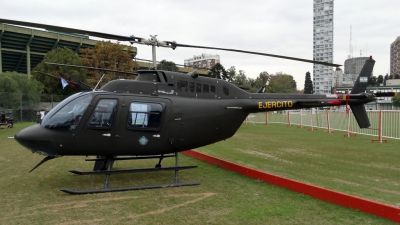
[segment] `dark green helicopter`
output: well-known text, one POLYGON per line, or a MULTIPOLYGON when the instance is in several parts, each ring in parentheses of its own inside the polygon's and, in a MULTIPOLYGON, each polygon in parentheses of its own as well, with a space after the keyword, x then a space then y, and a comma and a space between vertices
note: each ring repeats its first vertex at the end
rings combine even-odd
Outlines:
MULTIPOLYGON (((85 190, 59 189, 65 192, 73 194, 93 193, 177 186, 197 185, 199 182, 179 183, 178 171, 197 167, 195 166, 178 166, 178 152, 200 147, 224 140, 233 136, 250 113, 344 105, 349 104, 361 129, 371 126, 363 104, 375 101, 381 96, 393 96, 397 93, 381 93, 367 94, 365 91, 375 63, 371 56, 366 62, 350 94, 279 94, 263 93, 261 88, 258 93, 249 93, 224 80, 203 77, 194 72, 189 74, 156 70, 139 70, 136 80, 113 80, 99 89, 88 90, 74 94, 60 103, 47 114, 41 123, 24 129, 15 135, 15 139, 22 145, 32 151, 46 156, 33 170, 46 161, 62 156, 97 156, 87 160, 95 162, 93 171, 69 171, 78 174, 106 174, 106 180, 101 189, 85 190), (176 171, 173 183, 137 187, 109 188, 109 174, 171 170, 176 171), (143 158, 158 158, 159 162, 154 168, 120 169, 111 169, 115 160, 145 159, 143 158), (166 157, 175 157, 175 167, 161 167, 161 160, 166 157)), ((282 58, 332 66, 340 65, 323 62, 248 51, 179 44, 175 42, 162 42, 153 37, 149 40, 143 38, 114 35, 34 23, 0 19, 0 23, 4 23, 57 30, 150 45, 153 47, 153 60, 155 64, 155 46, 175 47, 191 47, 231 51, 282 58)))

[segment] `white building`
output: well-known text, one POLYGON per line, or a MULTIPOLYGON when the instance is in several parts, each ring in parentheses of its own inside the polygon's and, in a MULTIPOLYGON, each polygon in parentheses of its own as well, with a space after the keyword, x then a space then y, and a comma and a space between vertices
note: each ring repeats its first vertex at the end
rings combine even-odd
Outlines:
POLYGON ((203 54, 196 56, 192 57, 194 58, 185 59, 184 62, 184 66, 187 67, 192 67, 202 69, 211 69, 216 63, 220 63, 220 59, 219 55, 204 54, 203 52, 203 54))
POLYGON ((338 67, 334 72, 333 74, 332 81, 332 86, 334 89, 335 90, 339 87, 350 87, 354 86, 355 80, 352 76, 349 76, 343 73, 343 70, 338 67))
MULTIPOLYGON (((334 0, 313 0, 314 9, 313 18, 314 23, 313 28, 313 59, 317 61, 322 61, 326 62, 333 63, 333 36, 334 32, 333 25, 334 0)), ((313 83, 314 93, 331 93, 331 89, 334 85, 334 82, 332 81, 334 70, 331 66, 325 66, 317 64, 314 64, 313 71, 313 83)))

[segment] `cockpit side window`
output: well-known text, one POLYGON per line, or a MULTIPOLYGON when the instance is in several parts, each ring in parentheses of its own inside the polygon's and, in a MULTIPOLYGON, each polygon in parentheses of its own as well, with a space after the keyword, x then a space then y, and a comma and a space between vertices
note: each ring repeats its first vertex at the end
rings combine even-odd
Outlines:
POLYGON ((62 102, 58 105, 47 114, 44 118, 41 124, 42 127, 53 130, 68 131, 68 130, 73 131, 77 126, 80 120, 84 114, 86 110, 92 99, 92 94, 85 94, 87 95, 82 95, 68 102, 71 97, 65 100, 67 103, 63 105, 62 102))
POLYGON ((95 129, 111 129, 113 125, 114 119, 116 113, 118 100, 116 99, 101 99, 96 106, 96 107, 92 114, 89 118, 87 125, 88 128, 95 129))

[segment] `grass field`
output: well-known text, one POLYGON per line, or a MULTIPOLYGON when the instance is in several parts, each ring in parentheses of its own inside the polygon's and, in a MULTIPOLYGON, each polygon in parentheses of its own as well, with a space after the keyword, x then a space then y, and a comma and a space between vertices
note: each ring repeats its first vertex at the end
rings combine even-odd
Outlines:
POLYGON ((322 129, 312 131, 305 129, 300 129, 295 126, 289 127, 277 124, 265 125, 243 125, 239 131, 231 140, 197 149, 201 152, 249 167, 304 182, 364 198, 399 207, 400 203, 400 140, 391 139, 386 143, 371 143, 372 136, 359 135, 355 137, 343 137, 344 132, 324 133, 322 129))
MULTIPOLYGON (((99 188, 104 180, 104 176, 81 176, 68 173, 68 169, 88 170, 92 169, 92 163, 85 162, 83 157, 63 157, 47 162, 28 175, 28 171, 44 157, 37 154, 33 154, 17 144, 14 139, 6 139, 28 124, 16 124, 14 128, 5 130, 0 129, 0 194, 1 198, 0 211, 0 224, 393 224, 392 222, 381 218, 321 201, 239 175, 182 155, 180 157, 180 165, 198 165, 199 168, 180 172, 180 182, 199 181, 200 186, 171 188, 85 195, 69 195, 59 191, 58 188, 66 187, 80 189, 99 188)), ((343 138, 340 134, 323 134, 319 131, 307 131, 280 125, 258 126, 247 125, 242 127, 234 137, 226 141, 198 149, 199 151, 247 166, 332 189, 395 205, 399 203, 398 182, 398 172, 396 146, 399 142, 391 141, 387 144, 370 144, 370 137, 343 138)), ((112 175, 110 181, 112 187, 164 183, 170 183, 173 178, 173 172, 112 175)), ((156 165, 156 160, 144 160, 132 162, 118 162, 114 165, 118 168, 137 167, 148 167, 156 165)), ((165 166, 174 164, 171 158, 162 163, 165 166)))

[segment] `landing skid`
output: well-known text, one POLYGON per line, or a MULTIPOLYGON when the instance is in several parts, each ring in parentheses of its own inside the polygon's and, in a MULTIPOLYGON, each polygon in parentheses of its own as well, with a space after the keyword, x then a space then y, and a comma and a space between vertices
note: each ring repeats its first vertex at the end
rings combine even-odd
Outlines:
POLYGON ((79 190, 64 188, 59 189, 59 190, 69 194, 89 194, 111 192, 115 192, 133 190, 151 189, 160 188, 171 187, 190 186, 199 185, 199 182, 194 182, 180 183, 178 176, 178 171, 193 168, 197 168, 197 166, 178 166, 178 153, 166 156, 160 155, 148 156, 142 157, 144 156, 117 158, 112 156, 86 160, 89 161, 95 161, 94 171, 84 171, 70 170, 69 172, 80 175, 102 174, 106 174, 106 179, 101 188, 97 189, 79 190), (171 170, 175 171, 175 176, 172 183, 167 184, 163 184, 140 186, 121 187, 115 188, 110 188, 109 182, 109 178, 111 174, 127 173, 144 172, 172 171, 171 170), (153 168, 146 168, 126 169, 112 170, 112 167, 115 160, 123 160, 142 159, 144 158, 159 158, 160 160, 157 165, 153 168), (165 157, 172 157, 175 156, 175 167, 161 167, 161 160, 165 157))
POLYGON ((140 186, 123 187, 119 188, 104 188, 98 189, 78 190, 63 188, 59 189, 59 190, 69 194, 92 194, 99 193, 114 192, 127 191, 132 190, 153 189, 160 188, 173 187, 186 186, 190 186, 199 185, 199 182, 191 182, 187 183, 178 183, 162 184, 158 185, 140 186))

